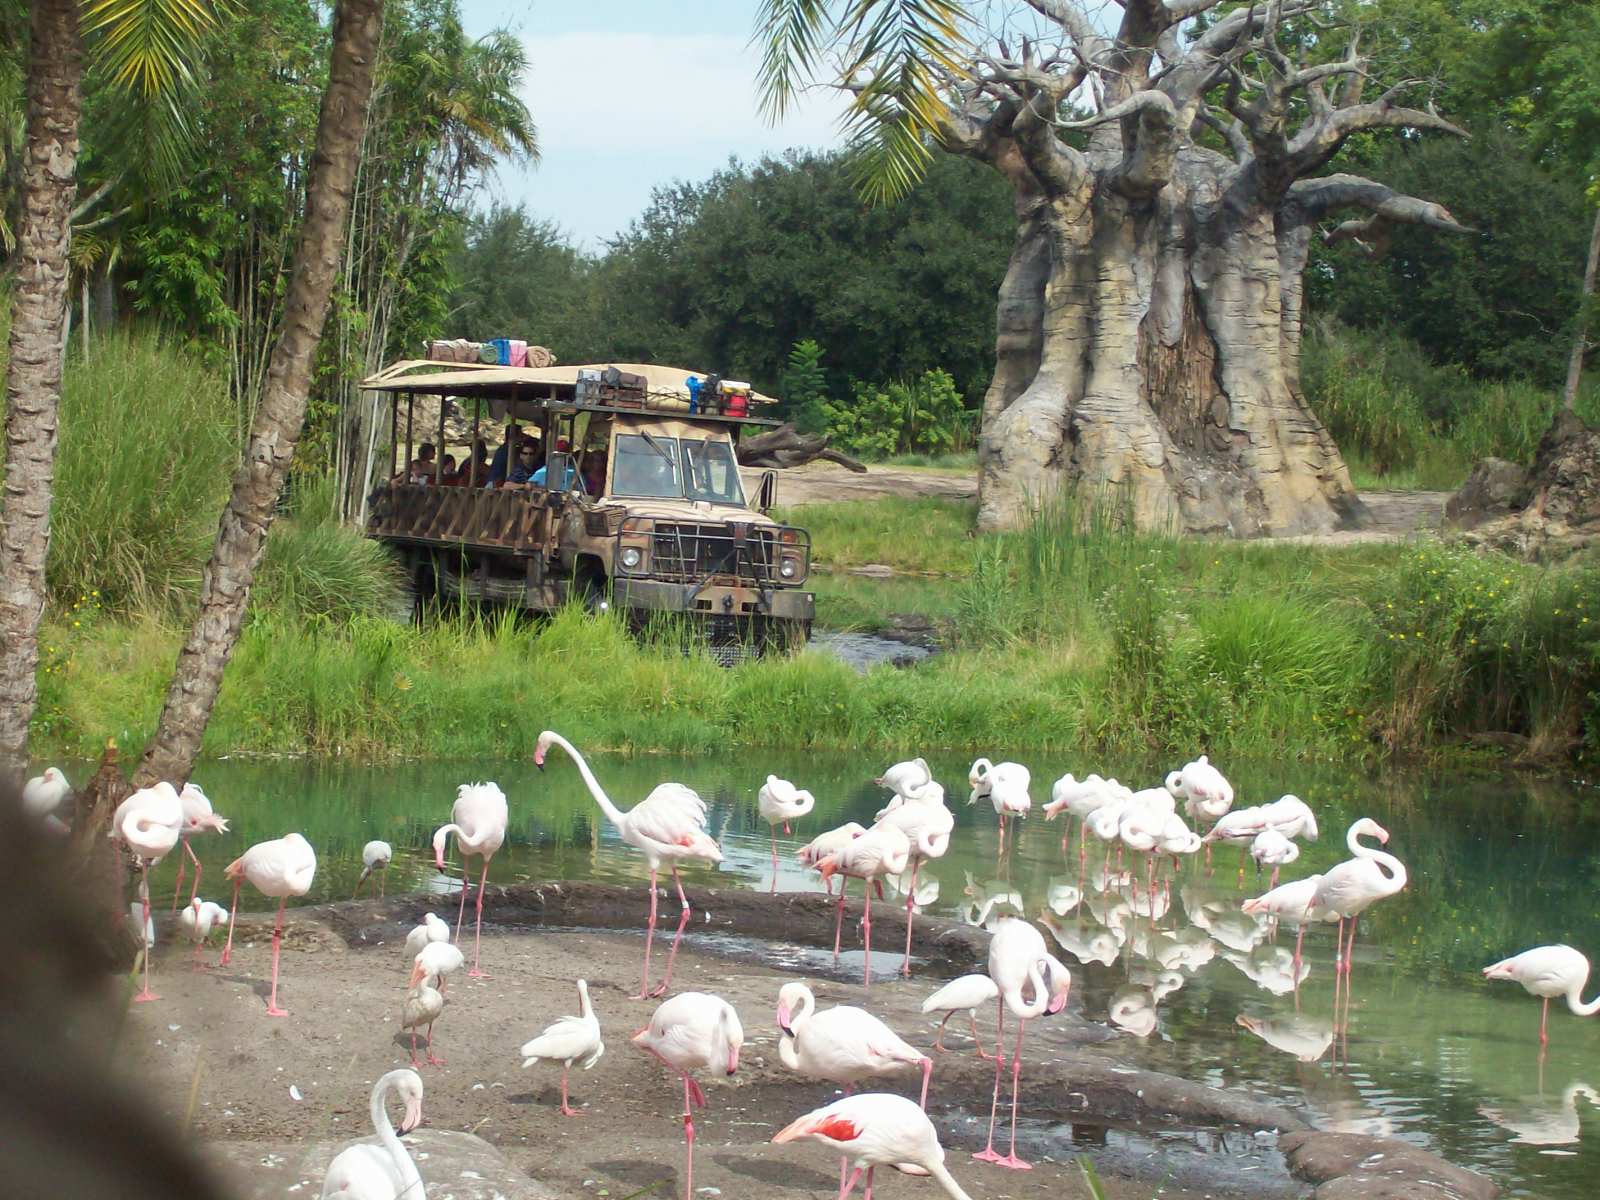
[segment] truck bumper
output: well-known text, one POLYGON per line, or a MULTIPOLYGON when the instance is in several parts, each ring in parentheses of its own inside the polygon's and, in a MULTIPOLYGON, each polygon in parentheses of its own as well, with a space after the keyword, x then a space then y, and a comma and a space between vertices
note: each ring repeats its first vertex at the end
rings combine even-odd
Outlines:
POLYGON ((714 585, 697 588, 691 585, 619 577, 612 580, 614 607, 736 618, 757 616, 783 620, 812 621, 815 615, 814 593, 797 589, 763 589, 714 585))

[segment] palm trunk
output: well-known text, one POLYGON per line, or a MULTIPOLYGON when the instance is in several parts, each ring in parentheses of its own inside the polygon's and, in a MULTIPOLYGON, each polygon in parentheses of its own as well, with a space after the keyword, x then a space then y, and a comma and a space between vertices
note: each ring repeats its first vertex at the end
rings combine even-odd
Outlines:
POLYGON ((0 509, 0 771, 20 772, 25 765, 28 730, 36 703, 37 632, 46 598, 46 566, 68 297, 70 221, 75 202, 83 56, 77 0, 33 0, 27 86, 26 144, 22 164, 22 193, 15 260, 17 264, 6 376, 6 463, 3 505, 0 509))
POLYGON ((304 421, 311 373, 336 280, 371 93, 383 12, 382 0, 340 0, 335 11, 329 81, 320 112, 315 153, 307 191, 306 214, 297 245, 286 299, 283 329, 274 348, 244 459, 236 474, 211 557, 203 575, 200 608, 180 656, 157 729, 134 777, 142 787, 162 778, 181 785, 192 770, 228 662, 239 635, 255 572, 304 421))
POLYGON ((1588 347, 1588 335, 1591 309, 1596 289, 1597 274, 1600 270, 1600 209, 1597 209, 1584 278, 1578 321, 1564 391, 1564 407, 1569 412, 1574 410, 1582 374, 1584 360, 1588 347))

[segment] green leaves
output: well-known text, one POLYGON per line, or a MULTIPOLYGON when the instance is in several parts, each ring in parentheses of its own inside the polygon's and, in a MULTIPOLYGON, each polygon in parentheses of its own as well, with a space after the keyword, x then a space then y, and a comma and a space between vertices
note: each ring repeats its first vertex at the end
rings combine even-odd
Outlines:
POLYGON ((193 62, 205 37, 215 30, 230 6, 205 0, 86 0, 83 15, 84 34, 100 36, 92 42, 92 59, 120 88, 147 100, 172 94, 194 81, 193 62))

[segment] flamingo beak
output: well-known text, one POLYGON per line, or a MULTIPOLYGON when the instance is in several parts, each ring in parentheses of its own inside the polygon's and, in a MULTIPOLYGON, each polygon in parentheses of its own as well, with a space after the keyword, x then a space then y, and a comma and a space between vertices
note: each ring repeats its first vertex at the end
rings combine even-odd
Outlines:
POLYGON ((419 963, 414 965, 413 971, 408 982, 408 988, 415 988, 426 976, 426 972, 423 966, 419 963))
POLYGON ((793 1032, 789 1025, 790 1015, 789 1007, 784 1003, 780 1003, 777 1010, 777 1025, 784 1034, 793 1037, 793 1032))
POLYGON ((727 1069, 726 1074, 732 1077, 736 1072, 738 1067, 739 1053, 738 1047, 734 1046, 729 1048, 727 1069))
POLYGON ((402 1135, 406 1134, 417 1128, 422 1121, 421 1097, 413 1097, 407 1099, 405 1107, 405 1114, 398 1133, 402 1135))
POLYGON ((536 767, 542 771, 545 769, 545 761, 546 750, 542 745, 536 748, 534 756, 534 762, 536 767))

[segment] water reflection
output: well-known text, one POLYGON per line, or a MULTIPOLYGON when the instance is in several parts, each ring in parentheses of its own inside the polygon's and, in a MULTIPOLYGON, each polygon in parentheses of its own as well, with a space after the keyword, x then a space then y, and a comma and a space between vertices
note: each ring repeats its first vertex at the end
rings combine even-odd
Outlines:
POLYGON ((1248 1030, 1270 1046, 1303 1062, 1317 1062, 1328 1052, 1334 1037, 1333 1023, 1329 1018, 1300 1013, 1279 1013, 1263 1017, 1254 1017, 1241 1013, 1236 1019, 1237 1025, 1248 1030))
POLYGON ((1575 1145, 1580 1139, 1580 1120, 1576 1101, 1582 1096, 1590 1105, 1600 1105, 1600 1094, 1586 1083, 1576 1082, 1568 1085, 1555 1100, 1542 1095, 1524 1098, 1518 1102, 1508 1102, 1498 1106, 1480 1105, 1477 1112, 1513 1135, 1512 1143, 1543 1146, 1575 1145))

